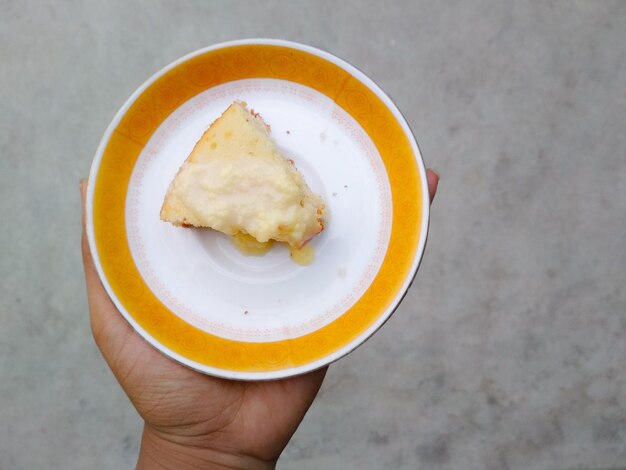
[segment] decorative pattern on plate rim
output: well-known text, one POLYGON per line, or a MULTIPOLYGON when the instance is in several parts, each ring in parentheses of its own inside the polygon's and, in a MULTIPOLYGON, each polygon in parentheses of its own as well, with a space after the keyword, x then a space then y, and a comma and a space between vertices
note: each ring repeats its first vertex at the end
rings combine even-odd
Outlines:
POLYGON ((391 198, 386 171, 376 148, 356 121, 318 92, 299 84, 272 79, 248 79, 224 84, 206 91, 186 102, 173 112, 154 133, 143 149, 136 163, 130 181, 126 207, 128 239, 132 255, 142 276, 150 288, 164 304, 184 320, 210 334, 241 341, 279 341, 305 335, 322 327, 337 318, 357 301, 370 285, 382 263, 391 231, 391 198), (379 217, 382 222, 378 225, 376 248, 373 256, 352 290, 348 292, 328 309, 296 326, 283 326, 272 328, 248 328, 236 327, 221 321, 209 320, 168 289, 154 272, 141 237, 137 209, 146 171, 157 156, 161 147, 185 120, 198 112, 217 99, 244 96, 249 92, 282 93, 286 95, 294 95, 313 105, 321 107, 331 106, 330 117, 357 143, 376 178, 376 191, 381 204, 379 217))

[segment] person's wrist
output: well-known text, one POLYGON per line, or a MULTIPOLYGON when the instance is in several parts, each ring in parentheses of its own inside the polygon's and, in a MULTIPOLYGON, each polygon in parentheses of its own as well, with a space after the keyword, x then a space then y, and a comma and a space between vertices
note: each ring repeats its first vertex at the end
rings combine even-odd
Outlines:
POLYGON ((223 450, 187 445, 164 438, 147 425, 145 425, 136 470, 167 470, 172 469, 181 470, 192 469, 196 470, 203 469, 224 469, 235 470, 242 469, 259 470, 274 469, 277 461, 265 461, 251 456, 223 450))

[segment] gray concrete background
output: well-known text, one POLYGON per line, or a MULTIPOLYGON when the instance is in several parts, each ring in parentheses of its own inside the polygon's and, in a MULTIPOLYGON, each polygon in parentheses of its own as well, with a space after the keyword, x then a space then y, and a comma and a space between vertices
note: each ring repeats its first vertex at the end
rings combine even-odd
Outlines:
POLYGON ((137 455, 141 423, 91 341, 79 252, 79 178, 86 176, 99 139, 119 106, 152 73, 183 54, 218 41, 259 36, 291 39, 329 50, 363 69, 396 100, 415 132, 428 164, 441 173, 440 191, 433 208, 429 246, 417 280, 398 312, 370 342, 331 368, 322 391, 279 463, 279 469, 618 469, 626 464, 626 2, 570 2, 190 1, 0 1, 0 278, 0 466, 1 470, 47 468, 132 468, 137 455))

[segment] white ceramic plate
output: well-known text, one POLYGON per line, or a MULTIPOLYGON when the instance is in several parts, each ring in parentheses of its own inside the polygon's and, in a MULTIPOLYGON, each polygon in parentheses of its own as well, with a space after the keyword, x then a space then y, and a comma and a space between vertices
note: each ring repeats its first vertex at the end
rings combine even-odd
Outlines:
POLYGON ((346 354, 368 338, 394 311, 414 276, 425 244, 428 218, 428 199, 424 165, 406 122, 386 95, 359 71, 327 53, 306 46, 274 40, 246 40, 222 44, 190 54, 160 71, 139 88, 120 110, 104 136, 93 163, 88 190, 88 236, 101 279, 122 314, 146 340, 172 358, 204 373, 236 379, 266 379, 290 376, 318 368, 346 354), (323 233, 311 241, 317 257, 308 267, 295 264, 285 247, 277 245, 263 257, 245 256, 235 249, 228 237, 213 230, 176 227, 159 220, 159 211, 169 183, 206 128, 235 100, 244 100, 270 124, 273 137, 284 154, 293 160, 313 191, 322 196, 330 210, 330 221, 323 233))

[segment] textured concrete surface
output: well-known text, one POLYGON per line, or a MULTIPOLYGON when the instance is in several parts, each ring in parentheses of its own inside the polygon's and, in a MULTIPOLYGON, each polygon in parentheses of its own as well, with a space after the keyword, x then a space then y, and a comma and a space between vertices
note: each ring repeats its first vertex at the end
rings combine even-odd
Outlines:
POLYGON ((443 175, 433 210, 429 245, 418 278, 400 310, 370 342, 331 368, 321 394, 282 457, 280 469, 615 469, 626 467, 626 2, 364 2, 90 1, 0 0, 0 251, 0 466, 1 470, 44 468, 132 468, 136 459, 141 423, 104 363, 90 337, 79 252, 79 178, 86 175, 98 141, 118 107, 146 77, 186 52, 223 40, 259 36, 286 38, 325 48, 360 67, 393 96, 416 133, 427 162, 443 175))

